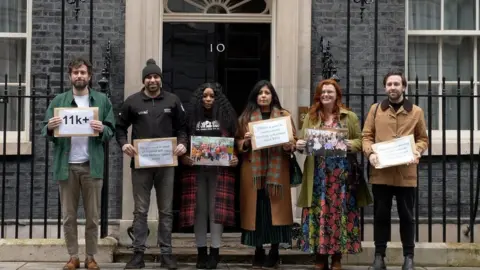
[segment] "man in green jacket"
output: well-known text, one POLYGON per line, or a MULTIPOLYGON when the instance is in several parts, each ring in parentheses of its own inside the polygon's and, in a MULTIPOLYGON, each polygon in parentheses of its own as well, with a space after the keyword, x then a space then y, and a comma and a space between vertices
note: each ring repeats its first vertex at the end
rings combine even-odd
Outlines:
POLYGON ((92 72, 92 65, 87 59, 77 58, 70 62, 68 66, 69 77, 72 84, 72 89, 56 96, 52 101, 47 110, 42 131, 42 135, 54 143, 54 160, 53 177, 59 184, 65 241, 70 258, 63 269, 67 270, 79 268, 80 264, 78 252, 77 223, 77 211, 80 194, 82 194, 86 219, 85 234, 86 250, 85 269, 100 269, 93 257, 97 253, 99 214, 104 167, 104 150, 103 145, 113 137, 115 129, 115 122, 111 103, 106 95, 88 87, 92 72), (54 130, 60 126, 63 120, 58 116, 54 116, 54 109, 62 107, 98 107, 98 120, 89 120, 90 127, 100 135, 96 137, 83 136, 79 137, 54 137, 54 130))

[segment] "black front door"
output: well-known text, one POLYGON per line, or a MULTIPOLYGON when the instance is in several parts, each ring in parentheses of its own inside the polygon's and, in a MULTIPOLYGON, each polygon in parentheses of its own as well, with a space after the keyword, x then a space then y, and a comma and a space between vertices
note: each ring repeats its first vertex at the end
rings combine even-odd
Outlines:
MULTIPOLYGON (((228 23, 163 23, 163 86, 165 90, 170 91, 178 95, 187 110, 188 109, 191 93, 201 84, 207 82, 219 82, 223 87, 225 94, 235 109, 239 116, 246 103, 249 92, 257 81, 264 79, 270 80, 270 24, 228 23)), ((180 207, 180 184, 179 177, 182 166, 178 166, 176 174, 176 181, 174 201, 174 231, 191 232, 191 230, 180 230, 178 224, 178 215, 180 207)), ((239 204, 237 195, 236 205, 237 213, 237 228, 232 229, 238 231, 239 217, 238 212, 239 204)), ((225 232, 233 230, 226 227, 225 232)))

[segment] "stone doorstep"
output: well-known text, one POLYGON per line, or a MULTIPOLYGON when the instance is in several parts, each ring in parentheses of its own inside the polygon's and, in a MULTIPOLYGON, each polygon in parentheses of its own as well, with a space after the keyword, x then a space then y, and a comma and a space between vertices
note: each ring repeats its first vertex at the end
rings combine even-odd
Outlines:
MULTIPOLYGON (((444 267, 450 266, 465 267, 480 267, 480 244, 422 243, 417 243, 416 247, 415 262, 417 266, 444 267)), ((250 263, 255 249, 241 245, 237 246, 231 246, 227 244, 221 247, 220 252, 223 262, 230 263, 250 263)), ((346 265, 362 265, 367 266, 372 263, 374 255, 374 247, 373 242, 363 242, 363 252, 356 255, 345 255, 342 262, 346 265)), ((297 250, 285 249, 280 250, 282 264, 313 264, 314 256, 297 250)), ((394 242, 389 244, 387 252, 386 263, 389 265, 395 265, 399 266, 403 264, 403 257, 401 243, 394 242)), ((195 262, 197 251, 194 245, 189 247, 186 246, 173 248, 173 252, 181 262, 195 262)), ((115 261, 122 262, 127 262, 131 257, 134 251, 121 247, 114 253, 115 261)), ((157 261, 160 254, 159 248, 148 248, 145 253, 146 260, 151 261, 157 261)))
MULTIPOLYGON (((0 239, 0 261, 19 262, 66 262, 68 259, 68 255, 66 251, 65 243, 63 239, 0 239)), ((99 240, 98 245, 98 252, 94 258, 99 262, 112 262, 114 258, 114 252, 116 249, 118 241, 112 237, 107 237, 99 240)), ((79 256, 82 263, 85 257, 85 239, 79 239, 79 256)))
MULTIPOLYGON (((464 243, 416 243, 415 263, 419 266, 432 266, 444 267, 448 266, 469 267, 480 267, 480 244, 464 243)), ((63 239, 0 239, 0 261, 23 262, 64 262, 67 256, 63 239)), ((226 235, 223 239, 221 250, 222 262, 250 263, 254 249, 240 244, 240 239, 238 235, 230 236, 226 235)), ((112 237, 107 237, 99 240, 99 249, 96 258, 98 262, 125 262, 130 259, 133 251, 124 247, 117 247, 118 241, 112 237)), ((174 235, 173 244, 173 251, 181 261, 188 262, 195 261, 197 252, 192 234, 181 236, 174 235)), ((363 252, 356 255, 345 255, 343 262, 349 265, 370 265, 374 256, 374 247, 373 242, 362 242, 363 252)), ((283 264, 309 264, 313 262, 313 255, 296 250, 281 249, 281 259, 283 264)), ((401 265, 403 261, 401 242, 391 242, 388 247, 386 260, 389 265, 401 265)), ((146 253, 146 259, 150 261, 156 261, 161 252, 158 248, 147 248, 146 253)), ((85 239, 79 239, 80 256, 83 260, 84 254, 85 239)))

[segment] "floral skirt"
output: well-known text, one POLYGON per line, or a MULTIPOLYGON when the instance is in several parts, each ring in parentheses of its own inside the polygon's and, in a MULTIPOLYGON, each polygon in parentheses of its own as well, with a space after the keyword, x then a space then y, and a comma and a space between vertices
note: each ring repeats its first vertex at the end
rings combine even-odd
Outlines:
POLYGON ((349 168, 347 159, 342 157, 315 157, 315 164, 312 203, 311 207, 303 208, 302 215, 301 233, 299 241, 299 248, 306 252, 324 254, 354 254, 362 251, 360 235, 360 216, 355 197, 351 192, 346 183, 349 168))

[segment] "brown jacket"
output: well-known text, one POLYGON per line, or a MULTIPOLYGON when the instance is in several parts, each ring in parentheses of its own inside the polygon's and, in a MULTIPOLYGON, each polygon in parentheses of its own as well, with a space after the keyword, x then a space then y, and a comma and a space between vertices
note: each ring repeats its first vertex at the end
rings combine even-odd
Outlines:
MULTIPOLYGON (((255 231, 256 217, 257 189, 253 184, 251 157, 251 149, 243 151, 244 135, 248 130, 248 126, 240 126, 236 138, 236 143, 242 158, 240 182, 240 212, 241 228, 247 230, 255 231)), ((285 153, 282 163, 281 179, 280 180, 283 186, 283 197, 270 197, 272 218, 272 225, 276 226, 283 225, 292 225, 293 223, 292 203, 290 185, 289 162, 289 153, 285 153)), ((294 146, 297 140, 296 135, 296 130, 292 119, 292 126, 294 141, 291 142, 294 146)), ((290 116, 290 114, 286 111, 282 111, 283 116, 290 116)))
MULTIPOLYGON (((404 104, 396 113, 389 103, 388 98, 380 103, 373 104, 370 109, 364 125, 362 137, 362 146, 364 154, 367 158, 373 152, 371 146, 372 144, 390 140, 400 137, 412 134, 414 135, 416 147, 417 151, 422 154, 428 147, 428 137, 426 129, 423 110, 419 107, 413 104, 406 98, 404 104)), ((375 184, 384 184, 394 186, 413 187, 417 187, 417 165, 412 164, 386 168, 382 169, 375 169, 372 165, 370 168, 370 183, 375 184)))

